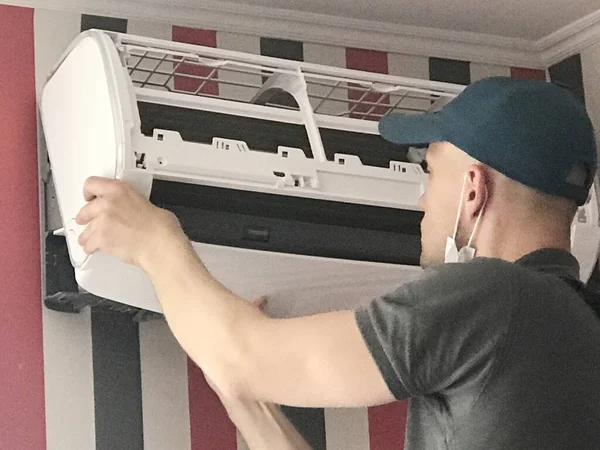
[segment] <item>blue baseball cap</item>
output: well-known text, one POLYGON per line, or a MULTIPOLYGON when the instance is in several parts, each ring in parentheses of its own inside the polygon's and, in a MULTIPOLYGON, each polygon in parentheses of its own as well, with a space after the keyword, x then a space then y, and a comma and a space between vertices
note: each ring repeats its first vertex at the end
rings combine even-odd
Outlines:
POLYGON ((503 77, 491 77, 470 84, 455 98, 439 111, 417 115, 391 114, 383 117, 379 123, 379 131, 383 138, 396 144, 424 146, 434 142, 450 142, 477 160, 516 181, 551 195, 573 199, 579 206, 586 202, 595 177, 597 162, 597 153, 593 126, 583 103, 567 90, 549 82, 503 77))

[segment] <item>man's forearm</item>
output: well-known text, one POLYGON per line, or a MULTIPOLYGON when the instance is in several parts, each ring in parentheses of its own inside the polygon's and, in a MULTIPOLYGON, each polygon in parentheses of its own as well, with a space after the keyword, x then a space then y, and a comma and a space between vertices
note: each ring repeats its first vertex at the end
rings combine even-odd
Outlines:
POLYGON ((158 232, 152 237, 157 246, 149 246, 146 252, 137 259, 141 268, 150 276, 170 328, 184 350, 222 392, 229 396, 295 406, 316 407, 337 406, 356 407, 383 403, 393 398, 360 333, 353 311, 338 311, 291 319, 277 319, 266 316, 248 301, 231 292, 215 279, 204 266, 187 238, 173 226, 170 233, 158 232), (356 364, 361 367, 361 371, 355 371, 356 364))
POLYGON ((223 391, 230 395, 238 395, 240 392, 228 392, 238 387, 234 384, 244 375, 246 362, 251 361, 251 356, 244 337, 244 331, 259 325, 265 319, 264 315, 248 303, 225 288, 212 277, 198 258, 189 242, 182 239, 172 239, 166 243, 161 255, 153 255, 144 262, 143 268, 151 278, 166 319, 179 343, 188 354, 217 385, 223 391))
POLYGON ((223 401, 230 417, 244 438, 250 450, 312 450, 308 444, 278 406, 268 403, 242 400, 238 401, 223 401))

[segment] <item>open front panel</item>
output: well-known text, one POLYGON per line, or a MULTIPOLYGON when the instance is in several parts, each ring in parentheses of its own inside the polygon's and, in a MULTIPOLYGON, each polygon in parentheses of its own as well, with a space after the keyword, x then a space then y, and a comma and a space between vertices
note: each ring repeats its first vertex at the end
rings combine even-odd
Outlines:
POLYGON ((123 115, 127 108, 119 99, 119 88, 118 77, 123 78, 117 53, 105 35, 86 35, 80 39, 53 73, 43 90, 40 106, 40 111, 62 219, 64 224, 70 255, 74 266, 81 266, 87 257, 77 242, 79 228, 73 219, 84 205, 83 186, 86 179, 91 176, 116 177, 125 152, 131 153, 130 148, 124 149, 129 140, 125 133, 123 115))

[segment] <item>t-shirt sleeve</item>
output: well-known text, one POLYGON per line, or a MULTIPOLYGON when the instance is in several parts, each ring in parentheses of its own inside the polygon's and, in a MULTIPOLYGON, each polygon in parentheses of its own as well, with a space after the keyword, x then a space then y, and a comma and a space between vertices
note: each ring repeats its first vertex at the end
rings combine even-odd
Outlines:
POLYGON ((367 346, 390 390, 397 399, 441 392, 459 384, 483 382, 498 354, 498 349, 509 327, 512 295, 507 266, 493 261, 476 259, 470 263, 442 265, 428 269, 419 280, 405 284, 394 291, 375 299, 356 311, 356 321, 367 346))

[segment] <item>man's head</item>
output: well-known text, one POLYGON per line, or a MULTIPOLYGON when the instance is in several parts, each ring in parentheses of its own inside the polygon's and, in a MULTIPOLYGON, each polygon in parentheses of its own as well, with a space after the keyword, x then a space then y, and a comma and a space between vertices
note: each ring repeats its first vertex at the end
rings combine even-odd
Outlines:
MULTIPOLYGON (((583 105, 573 95, 552 83, 496 77, 473 83, 441 111, 417 116, 390 115, 381 120, 379 128, 383 138, 401 144, 428 145, 427 162, 429 173, 428 187, 419 204, 425 213, 422 223, 422 266, 444 262, 447 237, 455 237, 459 248, 467 245, 479 217, 484 222, 491 217, 496 217, 495 223, 504 216, 521 219, 520 224, 538 223, 559 224, 568 233, 570 222, 577 207, 585 202, 594 179, 596 167, 596 147, 593 128, 583 105)), ((475 236, 474 243, 481 244, 475 236)))

